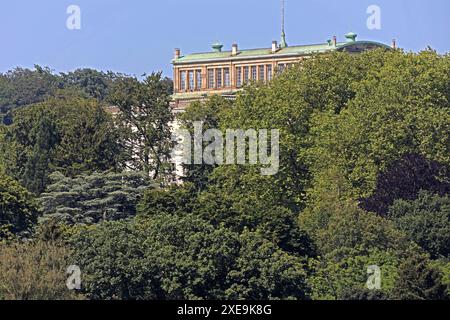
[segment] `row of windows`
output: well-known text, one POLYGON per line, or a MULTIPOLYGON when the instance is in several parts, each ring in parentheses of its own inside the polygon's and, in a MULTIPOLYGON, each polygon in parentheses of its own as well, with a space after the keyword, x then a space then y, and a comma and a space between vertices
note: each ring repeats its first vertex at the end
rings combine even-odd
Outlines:
POLYGON ((201 90, 202 86, 202 79, 201 70, 199 69, 200 70, 181 71, 180 74, 180 87, 181 91, 185 91, 188 90, 192 91, 197 90, 201 90))
POLYGON ((218 68, 214 69, 208 69, 208 89, 214 89, 227 88, 231 87, 231 81, 230 68, 218 68))
MULTIPOLYGON (((265 65, 243 66, 236 67, 236 87, 241 87, 249 81, 255 81, 268 82, 273 79, 273 68, 271 64, 265 65)), ((230 68, 212 68, 207 70, 207 89, 218 89, 231 87, 231 81, 230 68)), ((199 70, 181 71, 180 74, 180 91, 198 91, 202 90, 202 73, 200 69, 199 70)), ((276 71, 279 73, 292 66, 294 64, 279 64, 276 71)))
POLYGON ((273 69, 271 64, 267 65, 236 67, 236 87, 240 87, 247 82, 251 80, 254 81, 265 81, 267 82, 272 80, 273 76, 273 69))

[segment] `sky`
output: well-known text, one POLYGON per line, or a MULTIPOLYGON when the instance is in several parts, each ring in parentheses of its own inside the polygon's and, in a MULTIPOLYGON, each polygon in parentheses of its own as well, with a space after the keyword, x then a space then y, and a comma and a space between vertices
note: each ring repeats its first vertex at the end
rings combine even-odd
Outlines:
MULTIPOLYGON (((280 0, 51 0, 3 0, 0 4, 0 73, 18 67, 32 68, 35 64, 49 67, 56 72, 65 72, 79 68, 89 67, 105 71, 109 70, 137 76, 154 71, 162 71, 167 77, 172 75, 171 61, 175 48, 181 48, 183 54, 210 51, 212 42, 221 42, 228 51, 233 43, 238 43, 240 49, 270 47, 272 40, 280 40, 280 0), (79 20, 66 10, 72 5, 76 5, 80 10, 79 20), (80 28, 74 28, 76 21, 80 21, 80 28)), ((450 52, 450 0, 286 0, 286 26, 287 40, 290 45, 324 43, 335 34, 340 42, 345 40, 344 35, 350 31, 358 33, 358 40, 372 40, 390 44, 395 37, 399 47, 409 51, 421 51, 429 46, 441 53, 450 52), (371 6, 379 8, 379 15, 367 9, 371 6)))

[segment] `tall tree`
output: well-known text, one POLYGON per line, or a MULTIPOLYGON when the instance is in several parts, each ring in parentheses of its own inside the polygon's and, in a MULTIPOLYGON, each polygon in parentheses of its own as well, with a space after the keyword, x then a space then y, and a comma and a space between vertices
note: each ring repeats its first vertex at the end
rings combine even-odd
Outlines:
POLYGON ((38 194, 44 191, 50 173, 57 170, 69 175, 74 175, 84 172, 104 171, 119 168, 122 154, 117 131, 111 118, 96 101, 80 98, 72 93, 62 92, 56 97, 39 104, 20 109, 15 112, 15 120, 12 125, 4 128, 4 136, 1 148, 4 152, 0 157, 5 165, 5 169, 31 191, 38 194))
POLYGON ((449 298, 446 292, 446 287, 442 281, 442 275, 438 269, 432 265, 426 255, 410 255, 399 267, 399 276, 397 279, 394 291, 392 295, 392 299, 413 300, 448 300, 449 298))
POLYGON ((11 110, 15 108, 40 102, 53 95, 60 85, 60 79, 48 68, 44 68, 36 65, 34 70, 19 68, 10 71, 4 74, 0 74, 0 114, 3 114, 5 123, 9 124, 12 120, 12 115, 7 113, 11 110))
POLYGON ((109 95, 110 89, 114 81, 122 75, 111 72, 104 72, 86 68, 84 69, 78 69, 74 71, 66 73, 61 74, 63 85, 66 88, 78 88, 83 92, 89 97, 96 99, 100 101, 105 101, 109 95))
POLYGON ((222 226, 215 228, 204 220, 189 214, 183 216, 158 214, 149 218, 140 218, 132 221, 109 222, 100 224, 76 235, 73 241, 75 263, 82 268, 84 276, 84 291, 89 298, 98 299, 168 300, 191 299, 244 299, 255 300, 278 299, 303 299, 308 297, 305 265, 301 258, 288 255, 258 233, 246 232, 241 236, 222 226))
MULTIPOLYGON (((351 87, 354 91, 354 96, 339 113, 319 112, 313 120, 312 133, 314 143, 310 153, 313 164, 310 168, 314 175, 314 183, 317 187, 320 179, 327 180, 329 168, 337 169, 350 186, 347 196, 356 200, 369 198, 377 190, 377 179, 383 171, 397 177, 380 177, 391 181, 391 188, 380 192, 388 194, 388 206, 394 195, 402 197, 403 192, 417 193, 418 189, 413 185, 405 186, 399 183, 400 179, 409 184, 406 174, 416 176, 415 181, 426 189, 437 187, 441 175, 437 174, 441 167, 450 166, 450 99, 448 87, 450 80, 450 58, 428 50, 417 54, 406 54, 398 51, 388 53, 370 52, 357 57, 359 65, 369 66, 371 70, 361 81, 352 80, 351 87), (424 175, 420 178, 421 170, 425 170, 435 177, 424 175)), ((384 213, 387 204, 381 203, 384 213)))
MULTIPOLYGON (((194 134, 193 122, 202 122, 202 127, 204 131, 210 129, 218 129, 220 124, 219 123, 220 114, 228 110, 231 106, 231 102, 220 96, 214 96, 205 101, 192 103, 184 112, 179 114, 178 119, 181 124, 181 128, 189 130, 192 137, 194 134)), ((191 183, 199 190, 205 190, 207 187, 209 177, 216 166, 203 164, 183 164, 184 173, 183 180, 185 182, 191 183)), ((204 142, 202 147, 206 147, 208 143, 204 142)), ((192 158, 192 163, 194 162, 192 158)))
POLYGON ((450 195, 442 196, 425 191, 421 191, 416 200, 410 201, 399 199, 389 208, 389 218, 393 220, 398 228, 406 233, 410 239, 419 245, 430 254, 433 259, 442 258, 446 259, 450 258, 450 195))
POLYGON ((418 196, 420 192, 425 190, 443 196, 450 193, 450 167, 439 162, 426 159, 424 156, 417 154, 408 154, 388 165, 387 169, 377 176, 376 188, 373 194, 369 197, 361 200, 361 207, 367 211, 376 212, 383 216, 387 215, 389 206, 393 204, 395 200, 403 199, 404 200, 415 200, 418 196))
POLYGON ((15 243, 7 245, 0 245, 0 300, 76 300, 84 298, 74 291, 68 290, 66 286, 67 276, 66 272, 68 267, 71 263, 71 249, 54 243, 36 242, 31 241, 23 243, 15 243))
POLYGON ((153 73, 141 82, 135 78, 124 78, 116 82, 112 90, 111 99, 111 103, 119 108, 120 112, 117 116, 117 125, 123 133, 122 140, 129 156, 128 160, 126 164, 130 169, 146 172, 154 178, 163 176, 167 167, 173 145, 171 138, 171 124, 174 119, 170 105, 170 84, 167 80, 162 78, 161 73, 153 73))
POLYGON ((14 234, 26 232, 29 233, 34 224, 37 222, 38 214, 37 203, 30 193, 18 183, 18 182, 4 174, 0 168, 0 229, 5 228, 14 234))
POLYGON ((136 215, 136 206, 142 197, 145 190, 152 186, 152 182, 149 177, 142 173, 129 172, 119 173, 97 173, 80 175, 74 178, 67 177, 58 172, 55 172, 50 175, 51 183, 47 188, 46 192, 41 195, 39 199, 42 205, 42 210, 43 216, 40 222, 45 223, 50 220, 54 222, 72 225, 75 224, 93 224, 102 221, 112 221, 129 218, 136 215))

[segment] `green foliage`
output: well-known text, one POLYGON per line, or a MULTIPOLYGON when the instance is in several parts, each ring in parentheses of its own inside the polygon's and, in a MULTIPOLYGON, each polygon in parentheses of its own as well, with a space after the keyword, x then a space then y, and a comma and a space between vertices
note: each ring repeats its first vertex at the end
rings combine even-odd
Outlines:
MULTIPOLYGON (((423 242, 441 248, 446 230, 444 226, 448 221, 435 202, 429 201, 429 206, 419 199, 417 203, 398 202, 398 210, 402 223, 391 221, 360 209, 360 207, 385 215, 388 207, 398 199, 415 200, 421 187, 445 195, 448 189, 449 105, 450 61, 448 56, 440 56, 433 52, 423 52, 419 54, 375 51, 352 57, 355 68, 348 65, 349 71, 342 71, 349 76, 338 76, 344 82, 339 82, 334 74, 329 76, 341 89, 337 96, 325 94, 325 101, 315 95, 313 99, 326 108, 315 111, 310 120, 311 129, 309 134, 311 143, 306 152, 307 163, 312 177, 307 199, 307 207, 300 215, 300 225, 315 242, 319 256, 311 261, 314 272, 310 279, 314 299, 329 299, 369 298, 370 294, 365 288, 367 265, 373 264, 381 267, 384 284, 381 291, 373 294, 372 298, 383 298, 414 299, 418 297, 439 297, 438 289, 442 280, 426 266, 412 271, 406 270, 411 261, 422 261, 423 266, 431 263, 412 241, 416 241, 431 252, 436 252, 436 247, 431 250, 423 242), (414 283, 420 288, 415 292, 414 283), (410 283, 401 286, 400 281, 410 283)), ((305 72, 315 74, 324 68, 334 68, 326 61, 315 59, 312 70, 305 64, 305 72)), ((330 58, 330 62, 336 63, 338 56, 330 58)))
MULTIPOLYGON (((49 70, 21 71, 14 75, 0 75, 0 106, 4 109, 42 102, 16 111, 13 125, 0 128, 0 166, 35 193, 48 189, 41 197, 45 217, 36 229, 35 238, 43 241, 69 243, 75 252, 75 263, 83 268, 84 291, 88 298, 99 299, 448 299, 449 283, 448 251, 449 245, 450 89, 450 57, 430 50, 416 54, 399 51, 377 50, 356 55, 338 52, 309 59, 277 76, 270 84, 252 83, 241 91, 234 102, 215 96, 193 104, 179 117, 182 127, 192 131, 192 121, 203 121, 205 129, 278 129, 280 133, 280 169, 274 176, 261 176, 260 165, 186 166, 185 185, 153 189, 149 181, 131 172, 138 170, 166 182, 171 168, 167 163, 172 146, 170 129, 174 117, 169 105, 172 83, 154 73, 142 81, 120 75, 84 69, 55 77, 49 70), (368 267, 374 265, 381 269, 381 290, 370 290, 366 287, 368 267), (121 110, 114 124, 98 103, 106 98, 121 110), (27 98, 27 87, 37 94, 27 98), (25 97, 24 102, 14 102, 15 97, 25 97), (53 86, 54 82, 65 91, 59 92, 53 86), (15 86, 22 80, 30 84, 15 86), (119 174, 125 168, 133 171, 119 174)), ((14 238, 9 221, 0 227, 4 243, 10 243, 14 238)))
MULTIPOLYGON (((59 83, 58 77, 54 75, 49 68, 43 68, 39 66, 35 66, 35 70, 19 68, 10 71, 5 74, 0 74, 0 118, 14 108, 41 102, 51 96, 58 89, 59 83)), ((13 120, 10 115, 3 120, 8 124, 13 120)))
MULTIPOLYGON (((197 102, 199 101, 194 102, 182 113, 178 116, 182 129, 188 129, 192 137, 194 134, 193 122, 202 122, 204 131, 211 129, 215 129, 219 128, 219 120, 221 114, 228 111, 231 107, 231 102, 220 96, 213 96, 205 101, 197 102)), ((205 190, 208 184, 208 180, 210 175, 216 166, 215 165, 195 164, 190 165, 186 164, 184 166, 184 173, 183 182, 192 183, 199 190, 205 190)), ((206 147, 208 143, 204 142, 203 147, 206 147)))
POLYGON ((398 228, 406 233, 411 240, 418 244, 431 255, 432 258, 440 258, 438 257, 450 258, 450 199, 448 196, 442 197, 425 192, 419 194, 418 199, 413 201, 397 200, 389 209, 389 218, 393 220, 398 228))
MULTIPOLYGON (((379 217, 372 213, 365 212, 358 208, 356 204, 348 203, 332 209, 328 212, 329 217, 324 226, 316 230, 308 230, 315 240, 320 253, 325 254, 330 253, 341 248, 351 248, 359 252, 365 253, 369 251, 373 248, 384 250, 391 248, 395 248, 403 250, 408 247, 408 242, 403 234, 397 230, 391 221, 379 217)), ((304 220, 307 216, 300 218, 304 225, 304 220)))
POLYGON ((48 177, 51 172, 58 170, 68 175, 75 175, 82 172, 104 171, 119 168, 121 159, 121 147, 118 143, 118 133, 110 116, 95 101, 83 99, 66 92, 61 92, 59 96, 50 99, 40 104, 21 109, 15 113, 15 120, 12 125, 4 128, 4 137, 1 145, 3 162, 7 171, 31 191, 38 194, 43 192, 49 181, 48 177))
POLYGON ((54 74, 51 69, 42 67, 36 65, 33 70, 20 68, 16 68, 3 74, 0 74, 0 119, 6 124, 11 124, 13 120, 12 110, 21 107, 42 102, 55 95, 58 89, 65 89, 72 91, 85 98, 90 98, 102 101, 106 100, 115 81, 125 77, 124 75, 111 72, 103 72, 91 69, 78 69, 72 72, 58 74, 54 74))
POLYGON ((372 211, 384 216, 387 215, 389 206, 393 204, 395 200, 401 199, 406 200, 416 200, 421 190, 424 190, 441 195, 450 194, 450 166, 444 165, 435 161, 431 161, 420 155, 416 154, 408 154, 388 165, 386 170, 380 173, 377 177, 377 183, 375 191, 369 198, 361 199, 361 207, 368 211, 372 211))
POLYGON ((314 174, 314 181, 326 179, 327 171, 335 166, 351 186, 346 195, 356 200, 370 196, 375 189, 377 176, 393 162, 408 154, 419 154, 426 158, 448 166, 450 162, 449 153, 450 139, 448 134, 450 121, 448 88, 449 78, 450 58, 430 51, 423 52, 419 54, 405 54, 399 51, 388 53, 383 53, 375 51, 352 57, 353 64, 369 67, 369 72, 362 78, 353 79, 350 84, 354 96, 339 113, 333 112, 324 112, 316 114, 312 122, 314 146, 310 152, 313 162, 311 169, 314 174))
MULTIPOLYGON (((320 257, 309 260, 313 272, 309 280, 313 299, 354 299, 359 298, 388 299, 438 299, 445 298, 443 291, 443 281, 437 269, 430 266, 431 262, 411 240, 417 240, 411 234, 405 235, 402 230, 408 233, 408 228, 397 229, 394 222, 362 210, 353 202, 341 202, 331 197, 328 201, 305 211, 300 217, 300 226, 313 238, 320 257), (367 266, 375 265, 381 268, 382 284, 381 292, 367 292, 365 285, 368 277, 366 273, 367 266)), ((432 216, 431 207, 438 210, 442 198, 429 196, 425 192, 416 202, 410 203, 403 201, 398 201, 392 208, 402 220, 402 211, 406 216, 422 216, 416 223, 421 223, 423 215, 432 216), (416 215, 409 208, 424 209, 416 215)), ((429 222, 426 227, 422 226, 416 229, 422 235, 431 230, 431 237, 440 231, 438 223, 433 229, 433 222, 429 222)), ((410 224, 414 226, 414 218, 410 224)))
POLYGON ((309 299, 309 290, 306 280, 307 274, 306 265, 302 259, 282 251, 273 243, 264 239, 264 237, 260 232, 252 233, 248 231, 244 231, 240 236, 240 251, 233 270, 229 272, 227 278, 229 287, 226 291, 226 298, 234 300, 244 300, 305 299, 309 299))
POLYGON ((399 255, 392 250, 383 251, 377 248, 370 249, 363 254, 359 250, 350 248, 341 248, 318 259, 310 259, 310 267, 313 271, 308 281, 312 291, 312 298, 316 300, 339 300, 356 299, 357 295, 370 296, 376 294, 371 298, 376 299, 389 297, 395 286, 398 275, 399 255), (366 284, 369 276, 367 273, 368 266, 378 266, 381 271, 381 289, 376 292, 368 291, 366 284))
POLYGON ((300 228, 304 231, 313 239, 319 254, 324 255, 341 248, 351 248, 362 253, 369 252, 375 248, 382 250, 392 249, 404 251, 408 248, 410 244, 406 236, 401 231, 397 230, 393 222, 377 215, 373 213, 367 212, 361 209, 356 201, 346 199, 342 194, 345 194, 346 186, 342 179, 330 175, 329 189, 321 189, 324 193, 317 193, 313 202, 300 214, 299 219, 300 228))
POLYGON ((215 228, 203 220, 191 215, 183 217, 165 214, 129 222, 106 223, 99 225, 92 231, 79 234, 74 240, 75 260, 84 272, 84 289, 88 297, 98 299, 207 299, 242 298, 266 299, 273 298, 302 298, 306 295, 305 274, 301 260, 287 255, 255 233, 246 233, 241 236, 223 227, 215 228))
POLYGON ((340 300, 351 301, 357 301, 361 300, 367 301, 388 300, 390 299, 388 295, 381 290, 376 290, 378 289, 373 290, 365 289, 355 287, 353 288, 346 288, 344 289, 342 294, 340 300))
POLYGON ((395 284, 395 289, 392 298, 394 299, 411 300, 442 300, 450 298, 446 292, 447 288, 443 283, 442 275, 439 269, 433 266, 426 255, 410 255, 399 267, 399 276, 395 284))
POLYGON ((172 137, 170 125, 174 118, 170 105, 170 99, 171 83, 161 77, 161 73, 153 73, 141 82, 134 78, 123 78, 119 80, 114 84, 110 98, 110 102, 119 108, 120 112, 117 118, 116 125, 121 131, 121 142, 125 149, 128 156, 126 164, 131 170, 143 171, 153 176, 154 179, 164 176, 169 168, 167 165, 173 145, 171 138, 172 137))
POLYGON ((299 256, 310 255, 315 251, 308 236, 298 228, 297 217, 292 211, 281 206, 276 207, 268 205, 259 198, 245 199, 239 199, 231 197, 225 192, 219 189, 199 192, 196 185, 187 183, 181 186, 174 186, 164 190, 158 189, 147 191, 138 208, 140 215, 147 216, 158 214, 176 214, 182 216, 189 214, 199 217, 217 227, 223 226, 235 232, 240 233, 247 229, 251 231, 259 231, 266 239, 276 244, 281 248, 292 254, 299 256))
POLYGON ((161 214, 178 214, 182 215, 187 213, 191 213, 195 204, 194 203, 197 199, 197 194, 192 184, 186 183, 180 186, 174 185, 164 189, 159 188, 147 190, 138 205, 138 214, 145 216, 149 216, 161 214))
POLYGON ((4 238, 9 233, 29 233, 33 225, 36 223, 38 215, 37 205, 31 194, 16 181, 6 175, 0 170, 0 227, 4 230, 0 232, 0 239, 4 238))
POLYGON ((67 277, 66 271, 70 264, 70 257, 71 251, 67 248, 52 243, 36 242, 29 242, 27 243, 17 243, 6 245, 0 245, 0 300, 74 300, 83 299, 83 297, 74 292, 67 289, 66 284, 67 277))
POLYGON ((436 260, 431 262, 432 267, 439 271, 442 277, 442 284, 447 287, 446 291, 447 297, 449 297, 450 299, 450 262, 445 260, 436 260))
POLYGON ((362 298, 383 299, 389 297, 393 290, 398 276, 399 265, 409 253, 417 252, 417 248, 400 231, 396 229, 394 223, 373 213, 366 212, 358 207, 358 204, 350 200, 344 201, 339 199, 339 193, 330 193, 326 197, 322 197, 322 201, 313 207, 307 208, 300 216, 300 225, 314 241, 319 256, 310 260, 310 265, 313 272, 308 281, 311 286, 313 299, 351 299, 362 298), (381 292, 368 292, 366 287, 367 277, 367 267, 375 265, 381 269, 382 283, 381 292))
POLYGON ((297 214, 288 208, 280 205, 276 206, 262 195, 252 194, 242 195, 238 194, 235 190, 231 191, 213 187, 207 192, 203 192, 198 196, 196 205, 194 207, 193 212, 214 225, 223 225, 237 232, 242 232, 246 229, 253 231, 259 230, 267 240, 277 244, 281 248, 293 254, 301 256, 314 254, 314 247, 310 239, 303 231, 299 229, 297 221, 297 214))
POLYGON ((80 175, 73 178, 67 177, 57 171, 50 175, 51 183, 39 199, 42 205, 43 217, 41 223, 47 223, 48 220, 55 220, 58 222, 68 224, 91 224, 106 221, 124 219, 136 215, 136 206, 143 194, 152 184, 151 180, 143 173, 123 172, 125 173, 97 173, 80 175))
POLYGON ((88 97, 96 99, 100 101, 104 101, 107 99, 114 81, 123 76, 112 72, 104 72, 91 69, 78 69, 72 72, 68 72, 67 74, 61 74, 62 81, 65 88, 74 88, 78 89, 82 92, 88 97))

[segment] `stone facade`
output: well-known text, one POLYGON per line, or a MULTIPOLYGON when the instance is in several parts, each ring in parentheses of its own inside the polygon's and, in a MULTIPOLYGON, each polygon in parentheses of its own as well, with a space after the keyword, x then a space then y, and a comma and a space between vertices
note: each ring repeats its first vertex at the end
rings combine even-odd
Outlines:
POLYGON ((234 44, 230 51, 222 51, 222 44, 214 44, 212 52, 192 54, 183 56, 180 49, 175 49, 175 56, 172 62, 173 68, 174 93, 172 102, 172 106, 175 112, 182 112, 191 102, 204 99, 210 95, 217 94, 233 99, 236 93, 249 81, 256 81, 267 82, 272 80, 275 75, 295 64, 319 54, 324 54, 334 51, 344 51, 352 53, 357 53, 378 48, 393 48, 381 43, 370 41, 357 41, 354 32, 346 35, 347 41, 338 43, 336 37, 322 44, 284 47, 279 45, 274 40, 270 48, 244 50, 239 50, 238 45, 234 44))

